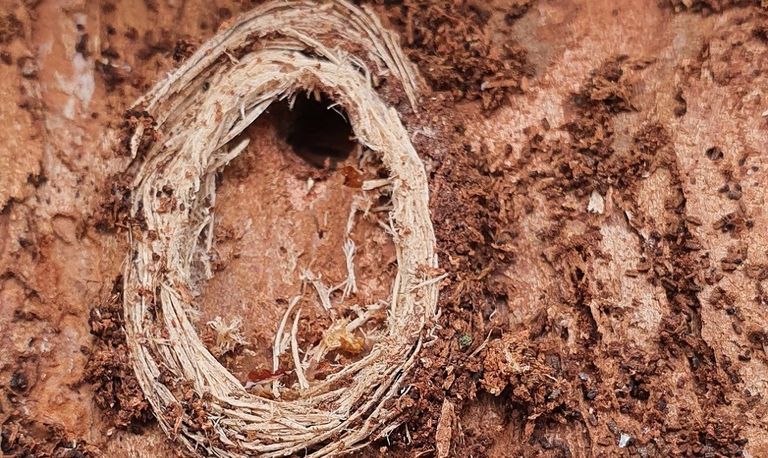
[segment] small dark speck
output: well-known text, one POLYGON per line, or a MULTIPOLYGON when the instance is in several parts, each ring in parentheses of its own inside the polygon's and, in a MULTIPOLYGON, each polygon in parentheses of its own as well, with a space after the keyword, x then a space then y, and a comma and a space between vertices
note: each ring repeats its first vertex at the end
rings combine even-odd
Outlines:
POLYGON ((723 159, 724 154, 722 150, 718 147, 714 146, 706 150, 706 155, 709 159, 713 161, 717 161, 723 159))
POLYGON ((20 371, 16 371, 12 376, 10 382, 10 386, 13 390, 22 391, 26 389, 28 385, 28 381, 26 375, 20 371))

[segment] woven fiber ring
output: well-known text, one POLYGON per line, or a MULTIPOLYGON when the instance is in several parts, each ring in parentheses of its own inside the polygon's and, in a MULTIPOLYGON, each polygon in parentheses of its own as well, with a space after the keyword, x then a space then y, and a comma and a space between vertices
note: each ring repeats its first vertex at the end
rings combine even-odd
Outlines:
POLYGON ((141 387, 164 432, 186 446, 192 454, 206 456, 332 456, 353 451, 397 428, 396 401, 406 391, 403 381, 421 349, 425 329, 437 312, 437 280, 428 276, 437 265, 433 227, 429 216, 427 176, 395 109, 387 105, 372 86, 383 78, 397 86, 415 109, 417 102, 415 76, 392 34, 384 30, 373 13, 339 0, 331 2, 279 1, 265 4, 234 21, 203 45, 186 62, 137 102, 135 110, 147 112, 154 122, 138 125, 130 139, 135 171, 131 192, 132 225, 130 251, 123 275, 125 327, 132 365, 141 387), (396 249, 398 270, 392 283, 386 321, 370 352, 325 378, 301 387, 287 387, 295 396, 261 396, 250 393, 208 350, 196 332, 192 317, 197 309, 195 299, 212 273, 208 257, 213 241, 216 173, 245 149, 247 141, 233 141, 274 102, 321 90, 346 111, 357 142, 378 154, 387 170, 392 190, 391 233, 396 249))

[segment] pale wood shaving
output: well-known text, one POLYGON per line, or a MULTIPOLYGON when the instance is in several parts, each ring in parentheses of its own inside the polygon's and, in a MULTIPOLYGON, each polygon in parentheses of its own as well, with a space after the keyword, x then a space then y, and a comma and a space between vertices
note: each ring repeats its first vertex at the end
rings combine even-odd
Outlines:
MULTIPOLYGON (((385 75, 389 84, 398 84, 414 111, 418 106, 415 70, 405 58, 393 35, 382 27, 374 13, 345 1, 282 0, 266 3, 236 19, 200 47, 191 57, 138 101, 135 107, 152 115, 154 132, 140 124, 129 141, 132 155, 132 216, 143 223, 129 232, 130 251, 124 272, 124 308, 126 337, 136 377, 163 430, 195 455, 228 457, 305 455, 318 457, 346 454, 393 430, 399 423, 388 401, 402 395, 401 383, 418 358, 424 329, 436 314, 438 282, 422 283, 415 273, 421 267, 437 267, 433 227, 429 217, 427 175, 396 110, 386 104, 372 86, 372 75, 385 75), (395 244, 398 268, 392 287, 386 324, 387 328, 367 353, 321 380, 308 381, 299 355, 297 332, 300 313, 294 314, 290 333, 285 328, 298 302, 292 299, 274 339, 272 368, 279 369, 279 356, 290 346, 301 391, 297 399, 278 399, 249 392, 208 350, 197 334, 189 311, 196 310, 196 294, 213 272, 210 266, 216 196, 216 174, 247 147, 245 143, 230 144, 276 100, 293 100, 300 92, 329 94, 348 115, 355 137, 367 154, 378 154, 391 174, 383 185, 391 192, 392 205, 386 227, 395 244), (189 410, 172 419, 167 414, 184 405, 173 381, 184 380, 206 403, 213 430, 204 433, 189 410), (159 192, 166 186, 171 187, 178 205, 174 210, 160 212, 159 192)), ((354 273, 351 245, 345 252, 354 273)), ((330 303, 315 285, 325 309, 330 303)), ((354 280, 347 279, 345 286, 353 292, 354 280)), ((274 384, 272 394, 280 394, 279 385, 274 384)))

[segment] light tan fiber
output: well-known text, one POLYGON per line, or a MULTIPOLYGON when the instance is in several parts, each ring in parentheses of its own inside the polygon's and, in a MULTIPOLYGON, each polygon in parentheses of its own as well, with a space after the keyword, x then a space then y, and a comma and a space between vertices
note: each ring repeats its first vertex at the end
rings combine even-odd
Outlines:
MULTIPOLYGON (((137 378, 164 431, 184 444, 192 454, 220 456, 331 456, 348 452, 393 429, 397 425, 394 404, 402 392, 402 381, 417 357, 426 323, 436 314, 438 286, 424 267, 436 267, 435 239, 429 215, 426 173, 396 112, 374 90, 371 79, 376 75, 397 86, 415 110, 418 95, 411 64, 405 60, 394 36, 383 29, 374 14, 345 2, 277 1, 263 5, 241 17, 202 46, 185 63, 137 102, 137 108, 147 111, 156 120, 154 139, 148 148, 140 148, 149 132, 139 127, 131 139, 135 176, 132 186, 132 219, 131 250, 124 274, 124 306, 127 338, 137 378), (215 174, 247 146, 231 142, 274 101, 322 90, 346 111, 357 141, 380 155, 390 174, 387 184, 392 188, 392 207, 388 225, 397 249, 398 272, 393 282, 385 333, 364 356, 321 381, 306 380, 297 366, 302 386, 286 387, 298 395, 276 399, 251 394, 207 349, 195 331, 192 318, 197 309, 194 299, 212 273, 207 255, 212 246, 216 189, 215 174), (172 189, 173 205, 169 207, 164 189, 172 189), (191 406, 189 392, 194 393, 197 407, 191 406)), ((287 310, 277 334, 291 333, 290 351, 279 334, 275 336, 275 352, 291 352, 300 367, 296 336, 298 311, 292 321, 287 310)), ((279 385, 274 383, 273 392, 279 394, 279 385)), ((230 323, 238 317, 223 317, 230 323)))

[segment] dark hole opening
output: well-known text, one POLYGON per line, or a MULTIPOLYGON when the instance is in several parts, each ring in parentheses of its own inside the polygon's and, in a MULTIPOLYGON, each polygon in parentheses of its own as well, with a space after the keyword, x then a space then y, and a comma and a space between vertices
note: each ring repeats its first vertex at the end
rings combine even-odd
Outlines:
POLYGON ((310 165, 319 169, 335 169, 338 164, 346 160, 354 150, 356 143, 353 139, 353 133, 345 111, 338 105, 331 107, 335 103, 323 93, 318 102, 312 94, 308 98, 306 93, 299 93, 296 98, 293 108, 289 110, 287 101, 275 103, 270 109, 281 119, 278 126, 278 132, 291 147, 296 155, 310 165))

